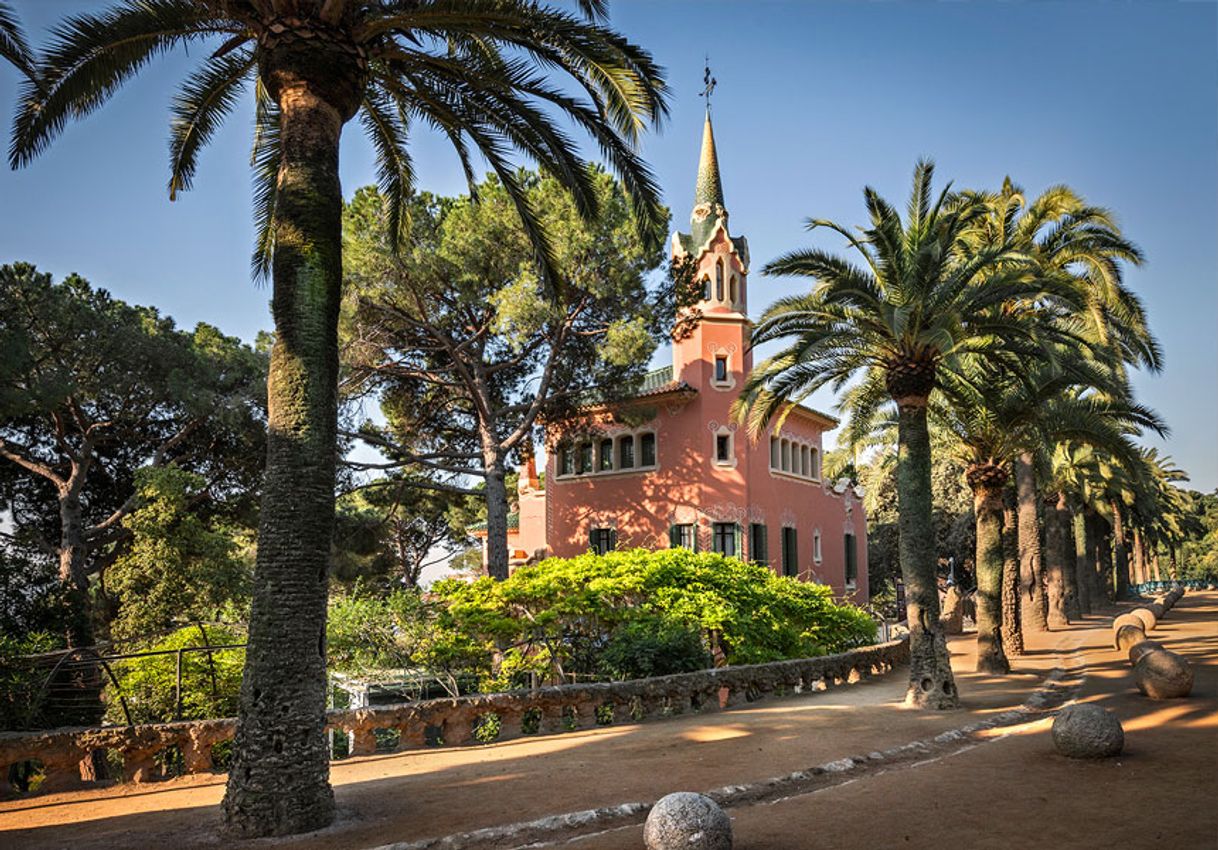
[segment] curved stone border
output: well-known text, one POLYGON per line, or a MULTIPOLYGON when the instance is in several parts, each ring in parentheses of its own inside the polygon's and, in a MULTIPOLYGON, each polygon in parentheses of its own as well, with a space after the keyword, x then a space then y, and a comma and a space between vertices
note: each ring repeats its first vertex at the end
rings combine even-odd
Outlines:
MULTIPOLYGON (((399 735, 396 751, 418 749, 441 740, 445 746, 476 744, 475 730, 482 719, 494 714, 500 722, 499 741, 534 734, 558 734, 603 724, 607 716, 614 722, 635 722, 681 714, 718 711, 776 694, 786 695, 816 692, 884 674, 909 660, 908 638, 828 656, 721 668, 631 681, 562 686, 327 712, 327 728, 347 732, 352 742, 351 755, 368 755, 377 751, 377 730, 393 730, 399 735), (526 720, 536 723, 536 732, 525 732, 526 720)), ((6 785, 9 766, 30 760, 41 761, 46 775, 42 788, 49 791, 75 787, 89 773, 92 751, 111 749, 123 756, 123 781, 145 782, 155 778, 156 755, 175 746, 182 754, 186 774, 212 770, 211 747, 235 735, 235 718, 122 727, 63 728, 39 732, 0 732, 0 795, 11 790, 6 785)))
MULTIPOLYGON (((990 739, 983 733, 1039 720, 1052 715, 1075 697, 1084 677, 1070 678, 1064 668, 1054 668, 1022 705, 986 719, 887 750, 841 758, 792 773, 752 783, 726 786, 703 793, 725 808, 764 802, 771 802, 802 795, 889 770, 910 767, 968 750, 990 739)), ((534 820, 476 830, 447 836, 379 846, 371 850, 456 850, 469 847, 492 848, 542 847, 583 836, 636 826, 644 822, 655 801, 627 803, 555 815, 534 820)))

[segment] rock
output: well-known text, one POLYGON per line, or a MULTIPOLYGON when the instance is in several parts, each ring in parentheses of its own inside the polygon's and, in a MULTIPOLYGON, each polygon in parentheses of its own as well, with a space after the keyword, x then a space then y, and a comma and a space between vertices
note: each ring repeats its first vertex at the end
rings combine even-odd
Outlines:
POLYGON ((644 840, 647 850, 731 850, 732 840, 730 819, 720 806, 708 797, 694 792, 677 792, 665 796, 654 805, 645 823, 644 840))
POLYGON ((946 593, 943 605, 943 613, 940 621, 946 634, 954 635, 963 633, 964 603, 964 596, 956 585, 951 585, 946 593))
POLYGON ((1136 684, 1140 692, 1155 700, 1186 697, 1190 694, 1194 680, 1194 674, 1190 663, 1181 656, 1164 649, 1147 652, 1140 657, 1133 669, 1136 684))
POLYGON ((1145 630, 1145 625, 1142 620, 1130 613, 1126 613, 1118 616, 1112 621, 1112 627, 1114 634, 1124 625, 1132 625, 1145 630))
POLYGON ((1145 607, 1139 607, 1130 612, 1130 615, 1137 618, 1142 621, 1144 631, 1148 632, 1154 629, 1157 622, 1155 615, 1145 607))
POLYGON ((1072 758, 1103 758, 1117 755, 1123 750, 1124 738, 1122 726, 1113 713, 1097 705, 1091 704, 1076 704, 1064 708, 1056 717, 1052 726, 1052 736, 1055 747, 1060 754, 1072 758))
POLYGON ((1135 665, 1142 656, 1151 651, 1164 649, 1163 645, 1156 641, 1147 639, 1139 642, 1130 647, 1128 651, 1128 657, 1131 665, 1135 665))
POLYGON ((1140 623, 1122 625, 1116 632, 1114 639, 1114 645, 1118 650, 1126 652, 1135 645, 1146 640, 1145 632, 1140 623))

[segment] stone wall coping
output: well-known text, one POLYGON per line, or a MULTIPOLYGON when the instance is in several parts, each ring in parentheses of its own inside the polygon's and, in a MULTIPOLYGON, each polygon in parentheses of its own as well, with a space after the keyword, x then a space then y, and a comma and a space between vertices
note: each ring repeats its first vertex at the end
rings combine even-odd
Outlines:
MULTIPOLYGON (((476 744, 475 729, 485 715, 497 715, 501 723, 497 741, 532 734, 554 734, 611 722, 631 722, 689 712, 716 711, 761 698, 773 692, 804 693, 845 684, 887 672, 909 659, 908 637, 831 655, 718 668, 635 680, 564 685, 407 702, 363 708, 327 711, 327 729, 348 732, 352 755, 368 755, 378 750, 377 730, 394 730, 398 735, 397 751, 436 745, 476 744), (530 713, 535 727, 531 733, 523 728, 530 713)), ((92 777, 92 751, 114 749, 123 755, 123 781, 144 782, 157 778, 156 754, 173 746, 180 750, 187 774, 213 769, 211 747, 235 736, 236 718, 224 718, 126 726, 64 727, 46 730, 0 732, 0 793, 7 793, 8 766, 36 759, 43 763, 45 791, 69 787, 92 777)))

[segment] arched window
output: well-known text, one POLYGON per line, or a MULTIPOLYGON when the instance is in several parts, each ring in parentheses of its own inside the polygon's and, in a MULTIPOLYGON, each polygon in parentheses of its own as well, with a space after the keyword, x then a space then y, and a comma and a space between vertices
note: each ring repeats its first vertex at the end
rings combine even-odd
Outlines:
POLYGON ((730 279, 730 300, 733 306, 737 305, 738 301, 738 286, 737 277, 733 274, 730 279))
POLYGON ((770 442, 770 468, 776 470, 781 469, 781 444, 778 437, 771 437, 770 442))
POLYGON ((703 300, 711 300, 711 282, 709 276, 703 278, 703 300))
POLYGON ((724 300, 724 270, 722 260, 716 260, 715 274, 716 284, 716 299, 721 302, 724 300))
POLYGON ((811 470, 809 453, 809 449, 807 445, 801 446, 800 453, 801 460, 800 463, 800 474, 807 477, 811 477, 811 470))
POLYGON ((811 452, 811 477, 815 479, 819 479, 821 475, 820 466, 820 459, 818 449, 812 447, 811 452))
POLYGON ((782 454, 781 465, 782 471, 790 471, 791 465, 791 445, 789 441, 784 439, 782 442, 782 454))

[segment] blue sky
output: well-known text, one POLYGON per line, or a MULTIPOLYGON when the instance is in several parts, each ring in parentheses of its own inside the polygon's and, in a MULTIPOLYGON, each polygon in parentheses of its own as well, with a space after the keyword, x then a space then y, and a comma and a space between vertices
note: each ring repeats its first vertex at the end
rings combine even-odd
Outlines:
MULTIPOLYGON (((994 187, 1008 174, 1032 193, 1062 181, 1110 209, 1149 258, 1128 280, 1144 299, 1167 356, 1163 375, 1135 377, 1142 398, 1162 413, 1174 431, 1165 449, 1192 474, 1194 488, 1218 488, 1218 6, 1211 2, 844 3, 830 2, 619 2, 611 3, 613 24, 650 49, 668 70, 673 92, 671 121, 643 149, 659 178, 677 227, 686 229, 702 120, 701 71, 707 53, 720 84, 713 101, 717 141, 733 231, 748 236, 754 262, 749 303, 754 314, 798 282, 762 278, 757 269, 780 252, 813 243, 840 249, 840 239, 804 233, 802 221, 811 215, 862 224, 861 188, 866 184, 903 203, 914 162, 922 155, 936 159, 939 176, 961 186, 994 187)), ((248 340, 269 325, 268 291, 250 282, 249 109, 236 113, 203 157, 195 188, 171 204, 167 197, 167 111, 171 93, 192 60, 182 54, 158 60, 98 114, 68 129, 47 154, 21 172, 0 171, 0 262, 25 259, 58 276, 74 270, 126 300, 155 305, 185 326, 205 320, 248 340)), ((441 140, 419 131, 414 149, 421 187, 448 194, 464 190, 459 166, 441 140)), ((73 0, 14 0, 36 44, 59 16, 105 5, 73 0)), ((354 127, 344 135, 342 175, 346 193, 373 180, 370 152, 354 127)), ((17 84, 12 70, 0 66, 0 108, 7 128, 17 84)), ((812 401, 823 408, 834 402, 827 394, 812 401)))

